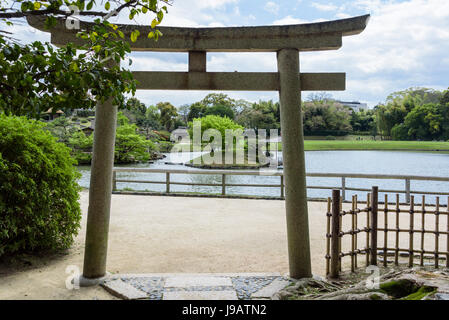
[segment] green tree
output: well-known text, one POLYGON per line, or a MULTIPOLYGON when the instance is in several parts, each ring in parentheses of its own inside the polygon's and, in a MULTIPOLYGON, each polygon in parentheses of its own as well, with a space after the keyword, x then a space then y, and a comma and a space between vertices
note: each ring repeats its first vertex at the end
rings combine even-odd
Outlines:
POLYGON ((449 87, 448 90, 445 91, 440 100, 440 104, 442 105, 446 105, 449 104, 449 87))
POLYGON ((171 131, 175 129, 176 119, 178 115, 177 110, 171 103, 167 102, 161 102, 156 105, 160 112, 160 119, 161 123, 163 126, 167 131, 171 131))
POLYGON ((207 108, 204 104, 200 102, 197 102, 190 105, 190 109, 188 114, 187 117, 188 122, 189 122, 196 118, 200 118, 204 117, 206 112, 207 108))
POLYGON ((353 111, 351 114, 351 118, 350 123, 354 131, 363 132, 370 132, 375 125, 374 120, 374 112, 371 110, 363 110, 363 109, 359 111, 353 111))
POLYGON ((385 138, 391 138, 391 131, 394 126, 403 123, 404 120, 407 114, 407 110, 404 105, 396 103, 391 103, 386 105, 379 105, 375 107, 376 112, 376 116, 378 128, 378 132, 385 138))
POLYGON ((415 107, 406 117, 404 123, 405 128, 408 130, 408 135, 411 139, 416 140, 430 140, 437 139, 440 137, 442 129, 442 124, 444 120, 449 120, 449 119, 444 119, 437 105, 433 104, 427 104, 415 107))
POLYGON ((391 103, 404 104, 410 112, 414 108, 410 106, 408 108, 406 104, 416 105, 420 105, 432 103, 435 104, 439 102, 442 96, 442 92, 434 89, 429 88, 415 87, 416 88, 411 88, 401 91, 395 92, 391 94, 387 97, 387 104, 391 103))
POLYGON ((138 126, 142 126, 144 122, 146 119, 146 114, 147 108, 144 103, 142 103, 139 99, 132 97, 126 101, 125 107, 123 108, 122 113, 133 123, 137 124, 138 126))
POLYGON ((184 123, 187 124, 189 120, 188 117, 190 110, 190 105, 186 104, 183 105, 182 105, 177 109, 178 114, 181 118, 184 123))
MULTIPOLYGON (((160 34, 156 27, 162 21, 168 0, 127 0, 101 3, 106 11, 100 12, 92 10, 99 3, 95 0, 85 1, 19 0, 5 6, 3 1, 0 5, 0 19, 12 26, 12 19, 23 18, 30 16, 43 16, 48 27, 54 26, 60 18, 64 19, 72 13, 63 10, 67 6, 76 6, 80 9, 79 16, 103 17, 96 18, 94 26, 89 29, 80 29, 77 35, 84 40, 83 45, 75 45, 70 43, 58 49, 48 43, 34 42, 26 45, 19 43, 6 33, 0 31, 0 73, 2 77, 0 84, 0 110, 8 115, 25 115, 29 117, 39 118, 40 113, 50 108, 64 110, 80 108, 93 108, 97 102, 111 98, 116 105, 123 106, 126 93, 135 94, 136 84, 130 71, 120 66, 119 62, 130 52, 130 44, 123 40, 125 34, 107 19, 125 10, 130 10, 129 19, 133 19, 140 14, 154 14, 148 36, 157 39, 160 34)), ((139 34, 139 30, 131 30, 130 40, 135 42, 139 34)))
POLYGON ((276 129, 280 127, 280 122, 279 103, 273 103, 271 99, 270 101, 260 101, 257 103, 250 104, 244 107, 242 111, 236 116, 236 121, 240 124, 247 128, 256 129, 276 129))
POLYGON ((403 141, 405 140, 409 140, 408 128, 402 123, 401 124, 397 124, 393 127, 391 131, 392 139, 395 140, 403 141))
MULTIPOLYGON (((150 157, 151 153, 157 151, 157 145, 150 140, 148 140, 142 135, 138 134, 138 129, 137 125, 129 123, 129 119, 121 112, 118 113, 117 123, 114 162, 117 163, 131 163, 139 161, 147 161, 150 157)), ((92 159, 93 135, 87 136, 81 130, 73 134, 69 140, 68 144, 72 150, 72 154, 78 162, 80 164, 89 164, 92 159)))
POLYGON ((303 105, 303 110, 304 132, 307 135, 341 135, 348 134, 352 129, 350 122, 351 117, 350 116, 351 110, 332 100, 322 100, 318 101, 306 102, 303 105))
POLYGON ((156 150, 156 145, 152 141, 144 139, 145 137, 137 133, 137 126, 134 124, 130 124, 128 118, 119 112, 118 118, 116 134, 114 163, 132 163, 138 161, 147 161, 150 157, 150 152, 156 150))
POLYGON ((144 132, 147 138, 147 140, 150 136, 151 130, 159 130, 163 127, 162 126, 160 119, 160 114, 159 110, 156 106, 150 105, 146 110, 145 116, 143 120, 140 125, 140 127, 144 132))
POLYGON ((234 112, 229 106, 221 105, 214 105, 214 106, 207 108, 205 113, 204 114, 205 116, 210 115, 217 115, 222 117, 226 117, 232 119, 235 117, 234 112))
POLYGON ((90 164, 92 160, 93 135, 88 136, 87 137, 83 131, 78 131, 73 133, 69 140, 67 145, 71 148, 71 154, 76 160, 80 164, 90 164))
POLYGON ((225 106, 231 108, 234 112, 238 112, 237 108, 236 107, 236 101, 228 96, 227 94, 219 93, 212 93, 210 94, 209 94, 202 100, 200 102, 207 107, 212 107, 218 105, 225 106))
POLYGON ((222 117, 215 115, 209 115, 202 118, 198 118, 189 123, 189 133, 192 138, 193 136, 193 121, 201 121, 201 136, 205 131, 209 129, 214 129, 219 131, 221 135, 222 141, 222 149, 225 150, 225 136, 226 130, 242 130, 245 128, 238 124, 231 119, 226 117, 222 117))

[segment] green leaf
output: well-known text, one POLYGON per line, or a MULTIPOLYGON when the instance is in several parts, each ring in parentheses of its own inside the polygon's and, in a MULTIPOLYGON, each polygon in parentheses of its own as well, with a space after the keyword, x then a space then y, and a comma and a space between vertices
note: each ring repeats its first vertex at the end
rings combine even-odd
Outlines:
POLYGON ((135 30, 131 33, 131 37, 130 37, 132 42, 135 42, 140 34, 141 33, 137 30, 135 30))
POLYGON ((108 10, 110 9, 110 2, 106 2, 105 5, 105 9, 108 10))
POLYGON ((87 10, 91 10, 93 6, 93 1, 91 1, 87 4, 86 8, 87 10))
POLYGON ((41 6, 41 3, 39 2, 35 2, 34 5, 34 10, 39 10, 41 6))
POLYGON ((155 19, 153 19, 151 23, 151 28, 153 29, 159 24, 157 20, 155 19))

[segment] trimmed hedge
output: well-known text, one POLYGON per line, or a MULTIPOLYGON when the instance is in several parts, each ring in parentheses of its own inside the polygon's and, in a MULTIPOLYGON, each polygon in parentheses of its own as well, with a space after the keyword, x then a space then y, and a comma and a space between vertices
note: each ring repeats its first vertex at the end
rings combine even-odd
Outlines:
POLYGON ((74 166, 76 162, 70 155, 70 149, 58 141, 48 132, 42 129, 46 124, 33 120, 29 120, 23 117, 9 117, 0 114, 0 256, 7 254, 40 250, 56 250, 69 248, 80 228, 81 212, 78 200, 80 188, 76 181, 80 175, 74 166))

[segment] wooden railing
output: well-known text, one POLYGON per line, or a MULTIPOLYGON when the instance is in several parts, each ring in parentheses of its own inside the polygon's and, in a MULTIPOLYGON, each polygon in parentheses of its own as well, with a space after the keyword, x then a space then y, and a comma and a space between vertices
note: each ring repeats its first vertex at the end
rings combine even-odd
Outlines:
MULTIPOLYGON (((248 187, 275 188, 279 188, 279 197, 272 198, 284 198, 284 177, 282 171, 230 170, 198 170, 135 168, 113 168, 113 190, 118 190, 117 183, 161 184, 166 186, 165 193, 171 193, 170 186, 173 185, 196 186, 221 187, 221 196, 226 196, 226 187, 248 187), (230 183, 226 181, 226 177, 231 175, 250 176, 279 176, 279 184, 256 184, 230 183), (201 175, 221 175, 221 183, 176 182, 170 178, 178 174, 201 175), (116 175, 121 172, 140 173, 156 173, 165 174, 165 181, 160 181, 125 179, 116 175)), ((393 175, 365 174, 323 173, 307 173, 307 177, 339 178, 341 182, 340 186, 324 186, 308 185, 307 189, 330 190, 336 189, 341 191, 342 200, 346 201, 346 191, 351 191, 370 192, 372 189, 363 188, 347 187, 347 183, 349 179, 370 179, 393 180, 404 180, 404 190, 384 189, 379 189, 379 192, 399 194, 405 194, 405 202, 410 204, 411 194, 445 196, 449 196, 449 187, 447 192, 438 192, 418 190, 411 190, 411 181, 428 181, 449 182, 449 177, 423 176, 393 175)))

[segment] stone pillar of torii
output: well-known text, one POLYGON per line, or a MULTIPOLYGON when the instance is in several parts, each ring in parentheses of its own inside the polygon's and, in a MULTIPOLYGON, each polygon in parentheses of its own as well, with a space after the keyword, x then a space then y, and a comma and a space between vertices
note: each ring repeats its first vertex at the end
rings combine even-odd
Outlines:
MULTIPOLYGON (((299 51, 337 50, 342 46, 342 37, 359 34, 365 29, 370 15, 366 15, 346 19, 306 24, 274 26, 201 28, 160 27, 163 36, 157 41, 140 36, 135 43, 129 41, 132 51, 189 52, 188 72, 170 72, 136 71, 132 73, 138 82, 137 90, 229 90, 252 91, 278 91, 280 99, 281 130, 282 134, 289 266, 290 276, 294 278, 303 278, 312 276, 309 235, 304 145, 301 109, 301 91, 322 91, 345 90, 345 73, 299 73, 299 51), (206 72, 206 56, 207 52, 277 52, 278 72, 206 72)), ((81 285, 92 285, 101 282, 106 275, 106 265, 111 198, 117 106, 108 101, 97 105, 93 150, 83 273, 81 277, 81 285)), ((42 31, 51 32, 51 42, 55 45, 64 45, 70 42, 77 43, 83 41, 75 36, 77 30, 70 30, 65 27, 65 20, 59 20, 56 26, 49 30, 45 29, 44 18, 31 16, 27 18, 30 25, 42 31)), ((136 29, 142 34, 148 32, 149 26, 118 25, 120 30, 129 38, 131 32, 136 29)), ((81 22, 81 29, 88 29, 91 23, 81 22)))

